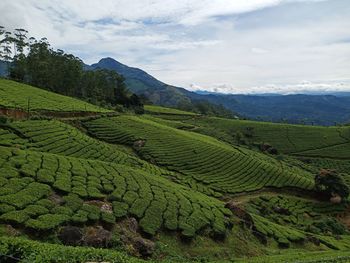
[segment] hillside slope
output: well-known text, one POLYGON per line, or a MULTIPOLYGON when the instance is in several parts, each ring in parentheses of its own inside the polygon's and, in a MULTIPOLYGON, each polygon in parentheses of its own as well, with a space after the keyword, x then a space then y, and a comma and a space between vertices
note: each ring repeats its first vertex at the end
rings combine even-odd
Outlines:
POLYGON ((345 123, 350 122, 350 97, 345 93, 338 96, 328 95, 262 95, 235 95, 196 93, 188 90, 163 83, 141 69, 129 67, 111 58, 104 58, 87 68, 91 69, 102 68, 113 70, 121 74, 125 77, 128 88, 132 91, 138 94, 144 94, 154 103, 158 105, 177 107, 179 105, 197 101, 207 101, 214 104, 221 105, 235 113, 250 119, 278 122, 299 123, 325 125, 334 125, 335 122, 340 123, 345 123))
POLYGON ((39 111, 43 110, 50 111, 73 112, 71 111, 100 112, 111 112, 111 111, 74 98, 65 96, 51 92, 28 85, 13 81, 0 78, 0 106, 8 108, 14 108, 23 110, 27 111, 28 110, 39 111))
MULTIPOLYGON (((35 119, 17 120, 2 118, 0 131, 0 262, 7 262, 9 258, 16 261, 67 262, 107 261, 112 262, 143 262, 140 258, 147 258, 149 262, 233 261, 242 262, 281 262, 285 261, 312 262, 348 261, 350 245, 349 200, 344 198, 338 203, 331 203, 328 196, 314 188, 314 177, 321 168, 336 168, 346 185, 350 186, 348 140, 350 136, 349 127, 320 127, 267 123, 216 118, 155 106, 148 106, 146 115, 136 115, 128 113, 98 114, 91 117, 61 118, 59 113, 49 118, 37 112, 35 119), (277 151, 264 151, 260 146, 270 143, 277 151)), ((28 89, 37 109, 65 110, 65 104, 79 108, 84 102, 45 91, 45 98, 40 90, 10 81, 10 86, 2 91, 7 101, 20 106, 25 97, 12 94, 12 84, 20 91, 28 89)))
POLYGON ((112 118, 103 118, 87 122, 85 124, 89 132, 98 138, 113 143, 122 143, 131 145, 138 140, 144 141, 144 145, 138 149, 139 154, 144 158, 184 175, 178 180, 208 194, 212 191, 222 193, 232 193, 257 190, 265 186, 283 187, 290 186, 311 189, 313 185, 312 176, 296 169, 292 169, 282 162, 277 161, 264 155, 239 147, 232 147, 210 137, 169 127, 140 117, 130 116, 121 116, 112 118))

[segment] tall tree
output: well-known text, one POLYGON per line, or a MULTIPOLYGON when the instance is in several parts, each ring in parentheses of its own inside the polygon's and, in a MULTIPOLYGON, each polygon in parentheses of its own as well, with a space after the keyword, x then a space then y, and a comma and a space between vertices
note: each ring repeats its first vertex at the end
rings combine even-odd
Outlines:
POLYGON ((12 52, 11 43, 13 43, 12 33, 8 31, 6 31, 3 33, 5 37, 2 39, 0 45, 1 43, 3 53, 2 55, 2 59, 7 62, 7 72, 9 75, 10 68, 10 64, 12 60, 12 52))
POLYGON ((24 81, 26 70, 26 63, 25 59, 26 59, 24 52, 25 47, 28 45, 27 40, 27 33, 29 32, 24 29, 15 29, 13 40, 14 44, 14 50, 15 54, 13 58, 13 62, 11 67, 10 70, 10 77, 13 79, 20 81, 24 81))
POLYGON ((18 53, 18 55, 23 55, 24 51, 24 49, 27 45, 27 37, 28 31, 24 29, 18 28, 16 28, 14 34, 14 41, 16 45, 16 49, 18 53))
POLYGON ((5 32, 5 28, 2 26, 0 26, 0 60, 2 60, 4 55, 3 47, 2 42, 2 36, 5 32))

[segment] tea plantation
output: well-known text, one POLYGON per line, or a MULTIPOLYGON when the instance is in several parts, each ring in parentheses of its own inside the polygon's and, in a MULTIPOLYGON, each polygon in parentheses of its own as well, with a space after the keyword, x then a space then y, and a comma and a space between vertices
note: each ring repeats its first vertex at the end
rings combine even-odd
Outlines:
POLYGON ((63 112, 71 111, 106 112, 110 112, 110 111, 82 101, 80 100, 47 91, 28 85, 18 83, 13 81, 2 79, 0 77, 0 107, 4 107, 14 109, 26 110, 35 111, 65 111, 63 112))
POLYGON ((274 187, 296 187, 304 189, 311 189, 313 185, 312 175, 300 169, 290 167, 286 164, 262 154, 240 147, 233 147, 210 137, 169 127, 140 117, 130 116, 121 116, 112 118, 102 118, 85 122, 85 126, 93 136, 111 143, 122 143, 131 145, 135 140, 145 140, 145 145, 137 150, 142 157, 183 175, 181 179, 182 183, 188 184, 192 188, 201 190, 201 185, 205 185, 213 191, 221 193, 233 193, 257 190, 267 186, 274 187))
MULTIPOLYGON (((332 127, 310 126, 295 125, 274 123, 269 123, 241 120, 234 120, 212 117, 201 116, 203 117, 176 119, 182 121, 183 123, 195 125, 197 127, 194 131, 212 136, 233 143, 237 143, 237 134, 238 132, 243 142, 247 144, 258 143, 269 143, 281 153, 291 154, 295 153, 307 156, 309 151, 311 157, 313 152, 320 151, 319 156, 323 157, 327 157, 327 149, 338 152, 332 155, 337 158, 337 153, 342 154, 342 158, 346 158, 350 159, 349 151, 343 149, 349 149, 350 135, 350 127, 346 126, 342 127, 332 127), (322 149, 325 149, 322 155, 322 149)), ((172 115, 162 115, 161 117, 165 119, 172 119, 172 115)))
POLYGON ((52 230, 59 226, 68 222, 83 223, 102 220, 107 223, 114 223, 117 219, 130 214, 140 219, 140 225, 146 233, 153 235, 162 227, 172 230, 181 230, 184 235, 193 236, 196 232, 206 227, 218 234, 225 234, 226 226, 231 212, 223 207, 223 203, 214 199, 180 186, 160 177, 147 175, 141 171, 110 163, 100 162, 29 151, 25 151, 1 147, 1 186, 0 199, 2 215, 0 217, 1 221, 19 224, 27 228, 38 230, 52 230), (113 206, 113 211, 103 211, 85 201, 94 200, 108 200, 107 205, 113 206), (54 190, 62 194, 64 202, 58 206, 49 199, 54 190))
POLYGON ((0 129, 0 145, 19 146, 24 149, 29 149, 42 152, 46 152, 75 157, 94 160, 98 160, 126 165, 142 169, 152 174, 163 175, 172 175, 173 173, 141 160, 122 150, 120 147, 102 142, 88 136, 76 128, 56 120, 32 120, 34 121, 14 122, 4 128, 0 129))
POLYGON ((36 112, 35 117, 22 120, 1 117, 0 128, 0 262, 300 262, 350 262, 350 217, 349 198, 331 202, 322 191, 315 187, 315 176, 322 169, 333 169, 343 180, 345 185, 350 186, 350 126, 322 127, 268 123, 210 117, 158 106, 145 106, 146 114, 137 115, 129 111, 116 113, 109 117, 105 114, 97 114, 92 117, 46 117, 39 112, 52 111, 58 112, 79 111, 106 113, 110 111, 81 101, 11 81, 0 79, 0 108, 27 110, 28 98, 31 110, 36 112))

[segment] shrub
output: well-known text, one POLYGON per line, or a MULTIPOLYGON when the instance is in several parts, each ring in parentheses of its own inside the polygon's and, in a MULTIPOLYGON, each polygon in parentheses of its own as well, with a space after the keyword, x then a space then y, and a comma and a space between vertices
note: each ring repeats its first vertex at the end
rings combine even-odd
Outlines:
POLYGON ((66 215, 56 214, 45 214, 47 215, 42 215, 40 216, 36 219, 29 219, 25 224, 27 227, 39 230, 48 230, 53 229, 57 227, 70 219, 70 217, 66 215))
POLYGON ((17 223, 22 223, 26 222, 29 218, 28 214, 23 210, 19 210, 21 211, 11 211, 4 214, 0 217, 2 220, 17 223))
POLYGON ((334 170, 329 170, 324 169, 320 170, 319 174, 315 176, 315 188, 320 191, 325 193, 330 197, 335 196, 333 195, 338 195, 341 197, 341 201, 345 201, 348 196, 349 196, 350 190, 348 186, 346 184, 341 176, 337 174, 338 173, 334 170))

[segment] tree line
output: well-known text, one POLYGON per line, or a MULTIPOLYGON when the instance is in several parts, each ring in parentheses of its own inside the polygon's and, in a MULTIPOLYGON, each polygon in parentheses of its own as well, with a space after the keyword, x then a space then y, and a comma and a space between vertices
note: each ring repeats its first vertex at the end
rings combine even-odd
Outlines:
POLYGON ((4 61, 7 65, 7 77, 14 80, 54 92, 65 95, 79 98, 101 106, 108 106, 113 107, 118 104, 137 110, 137 112, 143 112, 143 104, 141 100, 137 95, 130 92, 126 87, 123 76, 114 71, 105 69, 85 70, 83 61, 74 55, 66 53, 61 49, 54 50, 46 38, 42 38, 38 40, 33 37, 29 37, 27 30, 19 28, 11 32, 0 26, 0 60, 4 61))

